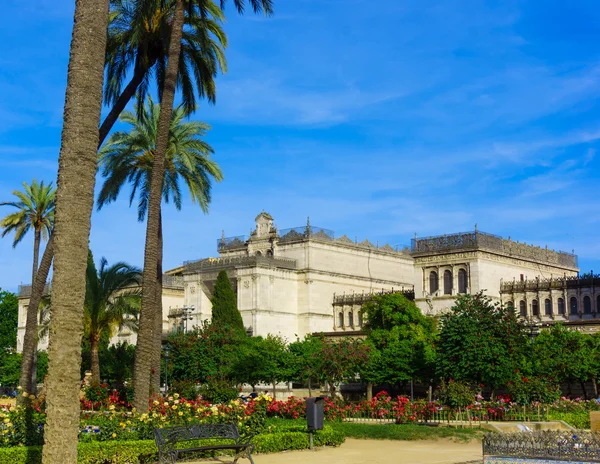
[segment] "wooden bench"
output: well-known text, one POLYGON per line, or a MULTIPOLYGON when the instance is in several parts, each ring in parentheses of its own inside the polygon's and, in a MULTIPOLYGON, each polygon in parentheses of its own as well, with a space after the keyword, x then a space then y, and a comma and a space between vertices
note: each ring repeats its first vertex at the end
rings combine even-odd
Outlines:
POLYGON ((236 424, 195 424, 186 426, 176 426, 154 430, 154 434, 159 453, 159 463, 175 463, 180 453, 217 450, 225 450, 230 449, 236 452, 234 460, 235 464, 240 457, 246 457, 253 464, 252 452, 255 446, 248 439, 244 440, 240 436, 236 424), (190 442, 199 442, 208 440, 212 442, 204 445, 190 442), (190 443, 187 448, 184 443, 190 443))

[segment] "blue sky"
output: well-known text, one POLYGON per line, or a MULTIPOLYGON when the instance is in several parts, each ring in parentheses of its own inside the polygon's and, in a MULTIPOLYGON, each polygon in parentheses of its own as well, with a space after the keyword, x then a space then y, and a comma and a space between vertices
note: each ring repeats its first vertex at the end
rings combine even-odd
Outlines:
MULTIPOLYGON (((226 179, 215 187, 209 216, 187 201, 182 212, 165 207, 165 268, 173 267, 185 260, 216 255, 216 241, 224 228, 226 236, 248 234, 258 211, 270 211, 280 228, 303 225, 309 215, 312 224, 383 244, 408 244, 415 233, 421 236, 471 230, 476 222, 480 230, 555 249, 576 250, 582 270, 600 270, 598 179, 600 134, 600 8, 591 1, 507 1, 443 0, 434 2, 385 0, 275 0, 275 17, 237 16, 229 4, 227 25, 229 74, 217 78, 217 106, 202 105, 194 117, 214 126, 208 137, 226 179)), ((0 199, 7 200, 24 179, 55 179, 74 1, 59 0, 9 1, 2 8, 7 18, 0 32, 3 53, 0 59, 0 199)), ((142 265, 144 229, 124 198, 93 215, 91 245, 95 255, 142 265)), ((12 289, 30 280, 32 237, 13 250, 9 239, 0 240, 0 287, 12 289)))

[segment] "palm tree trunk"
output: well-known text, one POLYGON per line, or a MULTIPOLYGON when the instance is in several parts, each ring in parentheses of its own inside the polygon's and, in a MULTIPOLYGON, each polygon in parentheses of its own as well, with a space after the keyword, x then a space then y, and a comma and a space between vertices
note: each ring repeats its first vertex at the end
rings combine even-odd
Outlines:
POLYGON ((47 418, 44 430, 43 464, 76 464, 80 414, 79 396, 83 310, 91 215, 94 201, 94 189, 97 166, 98 129, 100 117, 109 7, 109 0, 76 0, 64 112, 55 207, 55 250, 52 292, 52 318, 50 326, 49 365, 47 384, 47 418))
MULTIPOLYGON (((136 92, 138 87, 143 80, 149 68, 140 63, 139 59, 136 59, 134 74, 128 84, 122 92, 117 100, 114 104, 111 110, 102 123, 99 129, 99 138, 98 149, 102 145, 107 136, 120 115, 136 92)), ((151 63, 150 67, 154 64, 155 63, 151 63)))
POLYGON ((41 230, 37 229, 34 232, 34 244, 33 257, 32 280, 32 286, 35 279, 37 273, 39 256, 39 251, 41 239, 41 230))
MULTIPOLYGON (((38 323, 38 311, 53 257, 54 239, 54 234, 52 234, 47 244, 37 273, 32 283, 32 288, 27 313, 22 355, 21 371, 19 384, 25 392, 33 393, 32 380, 32 372, 36 369, 35 360, 35 356, 37 348, 38 335, 37 331, 38 323)), ((19 396, 17 400, 21 406, 24 402, 24 396, 19 396)))
POLYGON ((162 210, 159 215, 159 227, 158 248, 157 271, 156 296, 156 306, 155 323, 153 335, 152 373, 151 378, 151 394, 160 393, 161 365, 162 329, 163 322, 162 305, 162 272, 163 250, 162 210))
POLYGON ((177 80, 184 19, 184 7, 183 0, 177 0, 173 22, 169 47, 168 61, 163 90, 157 132, 157 139, 151 176, 144 260, 142 299, 138 337, 136 352, 136 362, 134 368, 134 405, 140 413, 147 411, 150 391, 150 377, 152 366, 152 353, 153 337, 152 333, 155 326, 153 317, 156 313, 156 300, 157 266, 159 250, 158 245, 158 234, 160 210, 165 169, 164 161, 169 139, 171 117, 176 84, 177 80))
POLYGON ((91 365, 91 373, 92 371, 91 382, 93 384, 100 384, 100 369, 98 348, 99 344, 99 337, 93 334, 90 338, 91 365))

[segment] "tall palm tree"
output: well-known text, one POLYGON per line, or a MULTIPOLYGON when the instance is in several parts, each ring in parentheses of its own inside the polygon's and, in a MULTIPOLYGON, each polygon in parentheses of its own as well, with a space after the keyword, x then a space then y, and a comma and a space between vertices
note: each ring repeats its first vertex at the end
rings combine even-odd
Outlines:
POLYGON ((86 290, 84 308, 84 335, 89 339, 91 355, 92 382, 100 382, 100 369, 98 351, 99 342, 103 333, 108 332, 111 337, 117 329, 129 328, 133 330, 137 329, 137 316, 139 309, 140 294, 139 290, 142 274, 140 269, 121 262, 108 266, 107 260, 103 257, 100 263, 100 270, 96 268, 91 251, 88 256, 88 261, 86 273, 86 290))
MULTIPOLYGON (((99 209, 116 199, 125 182, 132 183, 132 191, 129 200, 131 205, 138 195, 138 220, 143 221, 147 212, 147 204, 160 108, 149 96, 146 105, 140 114, 136 115, 130 112, 124 112, 120 119, 131 126, 130 132, 115 132, 100 151, 100 167, 105 180, 100 192, 97 204, 99 209)), ((211 179, 218 181, 222 180, 222 174, 217 164, 209 158, 214 149, 202 139, 210 128, 207 124, 197 121, 184 121, 185 109, 180 106, 175 110, 171 121, 170 138, 165 163, 165 181, 163 185, 163 199, 168 204, 171 199, 179 211, 182 205, 182 199, 180 181, 186 184, 193 203, 198 203, 203 211, 207 212, 211 197, 211 179)), ((160 349, 162 330, 161 285, 157 285, 156 307, 157 315, 153 332, 152 389, 157 392, 160 379, 160 349)), ((162 253, 160 251, 156 278, 162 278, 162 253)), ((159 226, 159 241, 162 242, 162 222, 159 226)))
MULTIPOLYGON (((13 248, 20 243, 30 230, 33 230, 34 238, 32 274, 32 289, 38 271, 39 251, 42 240, 47 241, 53 228, 55 200, 55 190, 52 183, 45 185, 43 181, 39 183, 35 178, 30 185, 23 181, 23 191, 14 191, 13 195, 17 197, 17 201, 0 203, 0 206, 11 206, 18 210, 3 218, 0 222, 3 237, 10 233, 14 232, 13 248)), ((37 315, 39 306, 30 304, 27 311, 26 324, 24 339, 23 358, 28 360, 21 363, 21 386, 30 392, 34 391, 36 383, 37 345, 37 315)), ((24 397, 20 397, 18 402, 22 403, 24 397)))
MULTIPOLYGON (((150 388, 153 353, 153 331, 156 331, 156 324, 153 318, 158 317, 157 304, 157 272, 159 264, 159 247, 160 209, 165 169, 165 156, 169 145, 170 124, 178 73, 182 37, 183 33, 185 4, 183 0, 176 0, 167 58, 167 63, 161 97, 161 106, 158 123, 156 146, 153 162, 148 201, 148 215, 144 256, 142 300, 134 376, 135 391, 134 396, 134 406, 140 410, 147 410, 150 388)), ((263 11, 269 15, 272 11, 272 0, 249 0, 256 12, 263 11)), ((205 0, 190 0, 187 6, 188 14, 197 13, 202 17, 205 0)), ((245 0, 233 0, 240 14, 245 6, 245 0)), ((225 5, 225 0, 221 0, 221 7, 225 5)))
POLYGON ((47 418, 44 430, 43 464, 76 464, 80 414, 79 395, 81 344, 83 328, 83 309, 86 287, 85 276, 92 211, 93 207, 101 106, 109 6, 109 0, 77 0, 75 4, 74 21, 71 42, 59 162, 53 244, 54 250, 54 270, 52 292, 53 315, 50 328, 49 365, 47 380, 47 418))
POLYGON ((14 232, 13 248, 17 246, 31 229, 34 235, 32 278, 32 284, 35 277, 38 266, 40 244, 42 240, 47 241, 52 228, 54 220, 55 190, 51 183, 45 185, 43 181, 39 183, 35 178, 30 185, 23 181, 23 191, 13 190, 13 195, 17 197, 17 201, 9 202, 0 202, 0 206, 11 206, 18 210, 4 217, 0 222, 0 227, 2 231, 2 237, 14 232))
MULTIPOLYGON (((137 93, 139 102, 143 106, 151 81, 150 76, 154 75, 160 99, 164 80, 175 1, 151 0, 140 1, 128 0, 111 0, 111 18, 109 26, 106 56, 106 70, 107 80, 104 92, 105 103, 113 106, 100 128, 100 144, 102 143, 119 116, 133 96, 137 93), (123 84, 129 75, 131 79, 123 89, 123 84)), ((183 104, 189 114, 196 108, 196 92, 200 98, 205 98, 211 103, 215 103, 216 91, 214 79, 220 70, 226 72, 226 63, 224 50, 227 46, 227 38, 221 27, 224 17, 222 10, 211 0, 202 0, 203 5, 202 14, 186 14, 180 53, 178 87, 181 91, 183 104)))

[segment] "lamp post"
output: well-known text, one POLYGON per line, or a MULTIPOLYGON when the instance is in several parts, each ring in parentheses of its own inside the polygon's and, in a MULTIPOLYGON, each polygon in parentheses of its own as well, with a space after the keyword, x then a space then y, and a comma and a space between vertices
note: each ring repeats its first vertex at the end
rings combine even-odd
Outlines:
POLYGON ((188 320, 192 320, 193 318, 190 314, 194 311, 195 307, 196 306, 192 305, 190 306, 184 306, 182 309, 182 316, 184 320, 184 324, 185 328, 184 329, 186 334, 188 331, 188 320))
POLYGON ((164 352, 165 370, 165 396, 168 392, 168 368, 169 356, 170 348, 168 344, 166 344, 164 348, 164 352))

